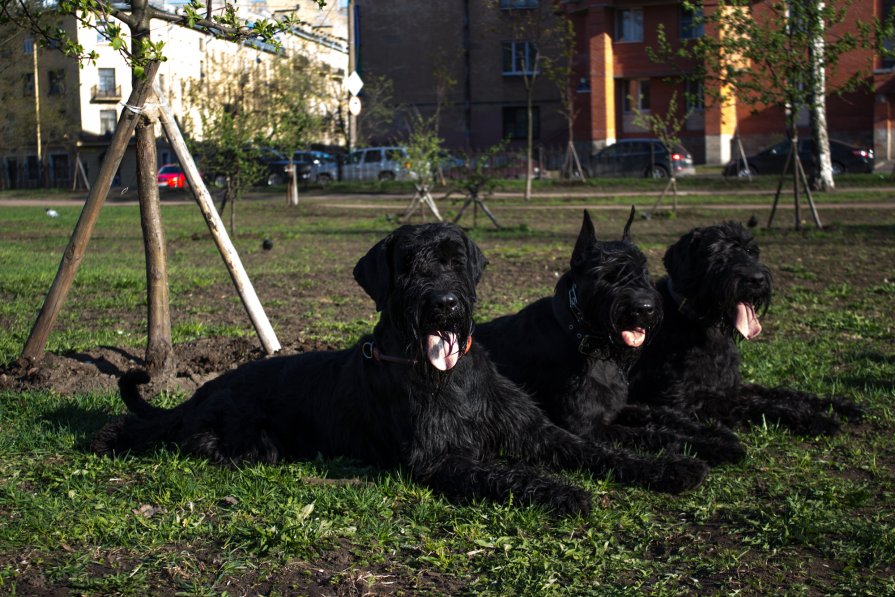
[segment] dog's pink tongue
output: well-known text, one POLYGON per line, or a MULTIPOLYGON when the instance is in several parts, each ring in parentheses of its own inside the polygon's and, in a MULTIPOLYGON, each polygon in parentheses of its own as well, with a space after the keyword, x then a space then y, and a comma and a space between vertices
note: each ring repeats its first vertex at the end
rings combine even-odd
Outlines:
POLYGON ((760 334, 762 328, 751 304, 747 303, 739 303, 737 307, 736 328, 746 340, 751 340, 760 334))
POLYGON ((446 332, 444 338, 438 335, 429 335, 427 338, 427 357, 431 364, 437 369, 441 371, 446 371, 452 369, 456 364, 459 358, 460 348, 455 334, 451 332, 446 332))
POLYGON ((637 329, 622 331, 621 334, 622 339, 629 347, 640 347, 644 342, 647 333, 641 328, 635 328, 637 329))

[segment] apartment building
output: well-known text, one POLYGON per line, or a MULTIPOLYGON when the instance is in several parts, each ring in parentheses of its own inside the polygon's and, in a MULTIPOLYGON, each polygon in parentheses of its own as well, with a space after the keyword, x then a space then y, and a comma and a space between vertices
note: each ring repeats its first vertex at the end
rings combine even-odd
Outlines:
MULTIPOLYGON (((783 138, 783 114, 779 108, 758 109, 735 101, 722 106, 706 102, 697 83, 676 84, 669 81, 678 71, 649 59, 647 49, 658 45, 657 30, 662 24, 671 42, 692 39, 705 34, 704 27, 676 0, 466 0, 455 2, 353 0, 357 8, 357 68, 366 81, 385 76, 392 84, 394 103, 428 116, 440 108, 440 132, 450 149, 485 148, 506 137, 518 145, 524 137, 526 92, 524 76, 535 40, 515 26, 521 15, 538 12, 547 28, 551 19, 563 15, 572 22, 576 43, 570 87, 577 98, 573 139, 583 159, 619 139, 651 135, 634 123, 635 108, 645 112, 666 110, 673 93, 677 92, 681 112, 690 114, 680 137, 699 163, 724 163, 731 157, 734 134, 738 133, 747 153, 783 138)), ((867 71, 868 87, 841 96, 830 93, 826 100, 830 137, 850 143, 873 146, 879 159, 892 159, 895 145, 892 132, 895 113, 892 64, 864 48, 842 57, 837 76, 828 81, 828 89, 835 89, 839 81, 857 71, 867 71)), ((544 76, 537 77, 533 94, 535 142, 543 147, 563 147, 568 140, 557 87, 544 76)), ((846 31, 885 13, 893 0, 855 0, 839 30, 846 31)), ((406 132, 406 124, 399 119, 369 142, 392 142, 406 132)), ((538 47, 543 52, 556 54, 557 47, 538 47)), ((801 118, 802 134, 807 134, 807 118, 801 118)), ((754 10, 763 10, 759 1, 754 10)))
MULTIPOLYGON (((95 51, 98 59, 80 64, 53 48, 39 48, 30 34, 19 32, 5 38, 0 47, 0 103, 5 109, 0 121, 0 188, 71 187, 93 179, 101 164, 109 141, 132 88, 130 67, 102 34, 104 22, 92 27, 80 25, 70 17, 62 21, 66 31, 81 44, 86 52, 95 51)), ((262 77, 272 77, 274 63, 296 54, 307 56, 332 73, 334 104, 336 111, 343 95, 342 84, 347 68, 348 53, 345 9, 328 12, 326 23, 304 23, 290 34, 281 36, 282 52, 260 44, 230 42, 193 29, 158 20, 151 23, 153 40, 165 42, 163 53, 169 58, 159 67, 158 82, 176 117, 182 122, 190 119, 183 96, 188 82, 217 77, 216 69, 223 64, 250 69, 262 77)), ((125 155, 115 182, 123 187, 136 188, 135 152, 132 146, 125 155)), ((159 162, 163 163, 177 160, 157 126, 159 162)), ((300 18, 305 14, 320 17, 309 9, 299 11, 300 18)), ((333 138, 323 138, 320 142, 334 142, 333 138)), ((193 132, 201 138, 201 127, 193 132)), ((169 6, 171 12, 176 12, 177 6, 169 6)), ((200 120, 192 115, 192 123, 200 120)))
MULTIPOLYGON (((390 143, 400 140, 407 131, 407 113, 416 113, 428 117, 439 111, 440 133, 448 147, 459 149, 484 149, 506 139, 519 146, 527 135, 527 83, 533 80, 533 130, 536 141, 545 144, 565 144, 567 123, 559 113, 559 91, 534 60, 536 48, 545 55, 556 54, 556 41, 548 34, 556 22, 551 0, 466 0, 454 2, 354 0, 356 35, 356 69, 370 86, 385 78, 392 86, 394 103, 405 109, 390 126, 367 135, 367 143, 390 143)), ((363 132, 365 114, 361 112, 359 128, 363 132)))
MULTIPOLYGON (((747 153, 784 138, 783 111, 777 107, 758 108, 733 101, 726 105, 706 105, 699 97, 699 88, 668 82, 677 73, 668 66, 650 61, 646 48, 657 47, 659 24, 663 25, 670 42, 679 42, 707 34, 679 0, 565 0, 561 7, 572 21, 577 34, 580 89, 577 106, 580 116, 576 122, 575 139, 579 146, 595 151, 619 139, 644 135, 644 131, 634 124, 632 97, 641 111, 666 110, 673 93, 695 99, 681 102, 680 110, 692 113, 680 135, 684 145, 693 152, 697 162, 723 163, 731 159, 733 134, 738 133, 747 153)), ((893 81, 892 65, 867 49, 860 49, 842 57, 837 74, 828 81, 828 89, 835 89, 842 80, 856 72, 867 72, 868 87, 842 95, 828 94, 827 114, 830 137, 850 143, 873 146, 879 159, 890 159, 894 148, 892 139, 893 81)), ((888 7, 887 0, 857 0, 849 9, 847 18, 834 33, 855 30, 857 21, 870 22, 874 16, 881 16, 888 7)), ((802 134, 808 134, 807 114, 798 119, 802 134)), ((752 10, 762 11, 762 2, 757 2, 752 10)))

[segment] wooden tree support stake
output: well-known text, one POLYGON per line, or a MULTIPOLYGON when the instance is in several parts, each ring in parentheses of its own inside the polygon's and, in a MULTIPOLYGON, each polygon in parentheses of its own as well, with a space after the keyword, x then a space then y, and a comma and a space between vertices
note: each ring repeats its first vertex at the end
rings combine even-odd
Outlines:
POLYGON ((214 206, 212 198, 202 179, 180 131, 161 92, 156 84, 155 92, 158 99, 162 126, 186 176, 187 180, 237 290, 264 349, 267 354, 272 354, 280 350, 281 346, 249 279, 235 248, 226 232, 225 226, 214 206))
POLYGON ((423 205, 427 206, 432 213, 439 222, 444 221, 427 186, 423 185, 417 185, 415 193, 406 211, 397 219, 402 222, 408 221, 417 209, 422 209, 423 205))
POLYGON ((152 89, 152 84, 160 64, 152 61, 145 69, 145 78, 137 82, 125 105, 96 180, 91 188, 61 261, 55 278, 49 290, 37 319, 24 346, 21 357, 28 360, 36 360, 43 356, 49 335, 70 289, 79 266, 84 256, 93 228, 110 189, 113 179, 135 130, 144 104, 152 89))

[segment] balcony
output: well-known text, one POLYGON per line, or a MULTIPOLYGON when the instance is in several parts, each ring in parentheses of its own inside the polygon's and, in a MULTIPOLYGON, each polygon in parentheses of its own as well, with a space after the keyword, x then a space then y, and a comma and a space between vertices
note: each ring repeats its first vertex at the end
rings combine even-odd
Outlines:
POLYGON ((91 101, 95 103, 114 102, 119 102, 122 98, 120 85, 114 86, 107 86, 93 85, 91 92, 91 101))

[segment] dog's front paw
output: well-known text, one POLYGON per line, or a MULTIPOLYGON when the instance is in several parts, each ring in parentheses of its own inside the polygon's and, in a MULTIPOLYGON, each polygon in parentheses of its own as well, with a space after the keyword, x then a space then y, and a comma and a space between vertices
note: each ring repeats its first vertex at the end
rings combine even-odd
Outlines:
POLYGON ((830 405, 835 413, 842 417, 854 422, 861 421, 866 414, 866 409, 858 403, 846 398, 838 396, 834 396, 830 401, 830 405))
POLYGON ((815 415, 788 425, 793 432, 799 435, 808 436, 832 436, 838 434, 841 428, 841 422, 838 417, 826 414, 817 413, 815 415))
POLYGON ((592 508, 592 501, 590 495, 581 488, 573 486, 569 486, 553 492, 545 502, 544 506, 548 509, 551 514, 558 517, 573 516, 579 514, 586 517, 590 512, 592 508))
POLYGON ((708 473, 709 468, 704 460, 682 457, 680 458, 667 458, 662 461, 657 477, 650 485, 651 489, 667 493, 675 494, 694 489, 703 483, 708 473))
POLYGON ((696 452, 696 456, 711 466, 716 466, 724 464, 737 464, 745 458, 746 450, 736 437, 731 438, 703 440, 694 440, 692 445, 696 452))

